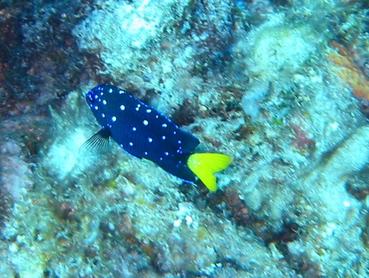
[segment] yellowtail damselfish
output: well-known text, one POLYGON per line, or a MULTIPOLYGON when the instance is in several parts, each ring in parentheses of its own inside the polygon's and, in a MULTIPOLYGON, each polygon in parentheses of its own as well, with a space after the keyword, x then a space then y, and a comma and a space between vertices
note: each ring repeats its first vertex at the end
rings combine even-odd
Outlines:
POLYGON ((89 91, 86 96, 86 100, 95 117, 102 128, 85 143, 91 146, 104 144, 108 141, 110 137, 125 150, 132 155, 139 158, 144 158, 152 161, 168 172, 184 180, 193 183, 197 183, 199 179, 209 190, 213 192, 217 190, 216 178, 214 174, 228 167, 231 162, 231 157, 225 154, 215 153, 196 153, 195 149, 200 142, 196 137, 179 127, 168 118, 160 113, 155 109, 136 98, 127 91, 112 85, 98 85, 89 91))

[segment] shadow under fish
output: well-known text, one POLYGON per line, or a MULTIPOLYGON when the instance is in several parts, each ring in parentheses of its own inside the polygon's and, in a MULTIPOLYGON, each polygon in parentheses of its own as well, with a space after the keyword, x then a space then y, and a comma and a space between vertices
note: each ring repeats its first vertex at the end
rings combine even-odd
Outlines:
POLYGON ((196 153, 195 149, 200 142, 196 137, 179 127, 168 118, 157 111, 157 110, 131 95, 129 92, 112 85, 98 85, 89 91, 86 96, 87 102, 95 117, 102 128, 84 144, 84 148, 94 148, 103 146, 107 144, 111 138, 130 154, 136 157, 151 160, 166 171, 186 181, 197 184, 201 181, 209 190, 213 192, 217 190, 216 178, 214 174, 228 167, 231 162, 231 157, 225 154, 217 153, 196 153))

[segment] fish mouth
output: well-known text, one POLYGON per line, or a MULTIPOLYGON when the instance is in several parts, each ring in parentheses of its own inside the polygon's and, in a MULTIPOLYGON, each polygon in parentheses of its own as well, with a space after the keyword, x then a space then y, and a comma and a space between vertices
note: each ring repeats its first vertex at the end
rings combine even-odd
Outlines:
POLYGON ((94 96, 94 92, 90 91, 86 94, 86 101, 89 103, 93 103, 95 100, 94 96))

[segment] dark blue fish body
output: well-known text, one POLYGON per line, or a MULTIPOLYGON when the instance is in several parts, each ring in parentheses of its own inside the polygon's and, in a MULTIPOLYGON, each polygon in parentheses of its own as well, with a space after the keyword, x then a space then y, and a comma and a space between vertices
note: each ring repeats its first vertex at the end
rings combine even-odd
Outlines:
POLYGON ((126 151, 136 157, 150 160, 157 164, 168 172, 178 177, 191 182, 196 182, 198 177, 189 169, 186 162, 188 158, 194 151, 199 142, 197 138, 180 128, 174 123, 155 109, 136 98, 126 91, 111 85, 99 85, 90 90, 86 96, 87 102, 102 129, 99 133, 105 137, 110 137, 120 145, 126 151))

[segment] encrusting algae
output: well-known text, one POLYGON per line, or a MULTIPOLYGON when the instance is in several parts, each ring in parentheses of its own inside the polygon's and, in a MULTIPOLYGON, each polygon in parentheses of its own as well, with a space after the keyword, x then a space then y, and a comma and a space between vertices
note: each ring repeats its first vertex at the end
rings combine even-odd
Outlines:
POLYGON ((360 99, 369 100, 369 81, 359 67, 355 63, 352 57, 353 57, 352 53, 347 49, 343 46, 335 42, 331 45, 338 51, 328 54, 328 59, 338 67, 334 70, 338 73, 336 74, 351 87, 354 95, 360 99))

